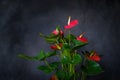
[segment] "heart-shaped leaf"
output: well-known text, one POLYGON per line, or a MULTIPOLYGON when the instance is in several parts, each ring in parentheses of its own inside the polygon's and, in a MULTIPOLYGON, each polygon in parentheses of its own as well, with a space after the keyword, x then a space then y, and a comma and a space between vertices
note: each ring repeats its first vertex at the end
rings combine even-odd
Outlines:
POLYGON ((65 71, 60 71, 59 69, 56 73, 57 77, 61 80, 70 80, 73 74, 69 72, 69 73, 65 71))
POLYGON ((73 57, 72 62, 72 64, 78 64, 82 62, 82 58, 79 54, 75 54, 73 57))
POLYGON ((71 62, 71 60, 69 56, 62 56, 61 61, 61 63, 66 64, 72 63, 71 62))
POLYGON ((103 71, 99 64, 94 61, 88 60, 86 65, 82 67, 82 70, 88 75, 96 75, 102 73, 103 71))
POLYGON ((73 50, 78 49, 81 47, 82 47, 88 44, 88 43, 77 41, 79 40, 74 39, 72 40, 73 44, 73 50))
POLYGON ((58 67, 60 64, 60 62, 53 62, 49 64, 51 68, 52 67, 54 69, 58 68, 58 67))

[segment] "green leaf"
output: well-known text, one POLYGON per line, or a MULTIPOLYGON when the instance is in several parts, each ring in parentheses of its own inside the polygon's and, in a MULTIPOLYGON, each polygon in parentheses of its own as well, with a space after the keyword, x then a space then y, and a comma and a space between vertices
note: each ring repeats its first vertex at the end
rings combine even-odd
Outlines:
POLYGON ((75 54, 73 57, 72 64, 78 64, 82 62, 82 58, 79 54, 75 54))
POLYGON ((40 32, 40 36, 44 38, 48 43, 56 43, 56 40, 58 36, 53 34, 51 34, 47 36, 46 36, 41 33, 40 32))
POLYGON ((68 55, 70 55, 70 51, 71 51, 70 47, 68 43, 63 43, 62 48, 63 54, 68 55))
POLYGON ((56 51, 52 52, 49 52, 45 54, 46 58, 56 55, 56 51))
POLYGON ((64 71, 60 71, 60 70, 56 72, 57 77, 61 80, 70 80, 73 74, 71 73, 66 72, 64 71))
POLYGON ((52 34, 51 34, 46 37, 48 38, 57 38, 59 36, 52 34))
POLYGON ((96 75, 102 73, 103 71, 99 64, 94 61, 89 60, 86 65, 82 67, 82 70, 88 75, 96 75))
POLYGON ((36 59, 30 56, 28 56, 24 54, 19 54, 18 57, 19 57, 26 60, 34 60, 36 59))
POLYGON ((43 50, 42 49, 38 55, 34 57, 36 60, 44 60, 46 58, 45 54, 43 50))
POLYGON ((47 66, 39 66, 38 69, 44 71, 45 73, 49 73, 53 71, 53 69, 47 66))
POLYGON ((40 37, 44 37, 45 39, 46 36, 44 34, 40 33, 40 35, 39 33, 40 37))
POLYGON ((59 31, 60 30, 60 26, 57 26, 56 29, 57 30, 59 31))
POLYGON ((70 37, 70 40, 76 39, 76 37, 74 35, 70 34, 69 34, 65 37, 69 40, 70 37))
POLYGON ((68 43, 63 43, 62 45, 62 49, 65 50, 66 48, 66 50, 70 49, 70 47, 68 43))
POLYGON ((57 77, 60 79, 64 79, 66 74, 65 73, 64 71, 60 71, 60 70, 56 72, 57 77))
POLYGON ((79 40, 74 39, 72 40, 73 44, 73 50, 77 49, 84 46, 88 44, 88 43, 77 41, 79 40))
POLYGON ((61 63, 66 64, 72 63, 71 62, 71 60, 69 56, 62 56, 61 61, 61 63))
POLYGON ((45 38, 45 40, 49 43, 54 44, 52 43, 56 43, 56 38, 45 38))
POLYGON ((60 62, 53 62, 49 64, 51 68, 52 67, 54 69, 58 68, 58 67, 60 64, 60 62))

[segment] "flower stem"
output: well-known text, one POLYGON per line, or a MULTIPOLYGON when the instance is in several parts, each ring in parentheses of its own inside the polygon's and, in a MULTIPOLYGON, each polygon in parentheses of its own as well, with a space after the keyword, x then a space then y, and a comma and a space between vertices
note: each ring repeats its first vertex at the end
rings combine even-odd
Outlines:
POLYGON ((70 29, 68 30, 69 36, 69 46, 70 44, 70 29))
MULTIPOLYGON (((86 80, 86 76, 84 72, 82 70, 81 80, 86 80)), ((84 66, 86 62, 86 58, 84 58, 83 64, 84 66)))
POLYGON ((85 80, 85 74, 86 73, 82 72, 81 80, 85 80))
POLYGON ((50 68, 51 68, 46 59, 44 61, 46 65, 50 68))

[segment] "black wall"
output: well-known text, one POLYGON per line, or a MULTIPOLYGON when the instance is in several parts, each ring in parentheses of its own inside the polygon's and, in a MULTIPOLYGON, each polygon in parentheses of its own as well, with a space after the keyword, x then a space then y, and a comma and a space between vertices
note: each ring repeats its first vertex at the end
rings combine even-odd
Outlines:
MULTIPOLYGON (((71 16, 73 20, 74 19, 78 19, 79 21, 79 25, 75 27, 72 31, 75 35, 78 35, 83 32, 87 32, 85 36, 89 39, 90 44, 86 47, 83 49, 88 50, 95 49, 99 54, 104 55, 101 60, 100 63, 103 68, 105 72, 102 74, 92 77, 88 77, 88 80, 117 80, 119 79, 120 67, 120 50, 119 52, 120 46, 119 48, 120 40, 120 2, 116 0, 111 1, 109 0, 55 0, 0 0, 0 80, 48 80, 50 76, 51 75, 46 75, 42 72, 36 69, 38 65, 43 63, 22 60, 16 56, 18 55, 16 54, 23 53, 30 55, 35 55, 42 49, 46 51, 50 51, 49 46, 43 39, 39 37, 39 32, 41 32, 47 35, 53 31, 58 24, 62 27, 67 24, 67 20, 68 16, 71 16)), ((52 58, 51 57, 50 61, 54 59, 52 58)))

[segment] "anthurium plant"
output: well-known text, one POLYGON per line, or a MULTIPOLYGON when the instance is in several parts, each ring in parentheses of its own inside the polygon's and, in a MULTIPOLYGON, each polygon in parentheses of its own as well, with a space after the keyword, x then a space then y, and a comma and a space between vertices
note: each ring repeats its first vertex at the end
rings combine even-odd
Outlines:
POLYGON ((28 60, 42 61, 46 64, 38 66, 38 69, 44 71, 44 72, 49 74, 50 73, 54 73, 53 76, 51 76, 50 80, 82 80, 86 80, 87 76, 90 76, 97 75, 103 72, 102 68, 101 67, 98 62, 101 60, 100 54, 99 56, 95 50, 88 51, 84 50, 80 51, 81 48, 88 44, 88 39, 84 37, 85 32, 81 33, 79 36, 75 36, 70 32, 72 28, 73 28, 78 24, 78 20, 72 20, 71 22, 71 17, 69 17, 68 19, 68 23, 65 27, 64 25, 64 30, 62 30, 59 26, 48 35, 47 36, 40 33, 40 36, 45 39, 45 41, 49 43, 50 44, 51 52, 46 52, 42 50, 37 54, 39 55, 34 56, 30 56, 23 54, 21 54, 17 55, 21 58, 28 60), (58 60, 50 63, 48 60, 49 57, 54 57, 52 56, 56 56, 58 60), (77 70, 76 68, 77 66, 77 70))

